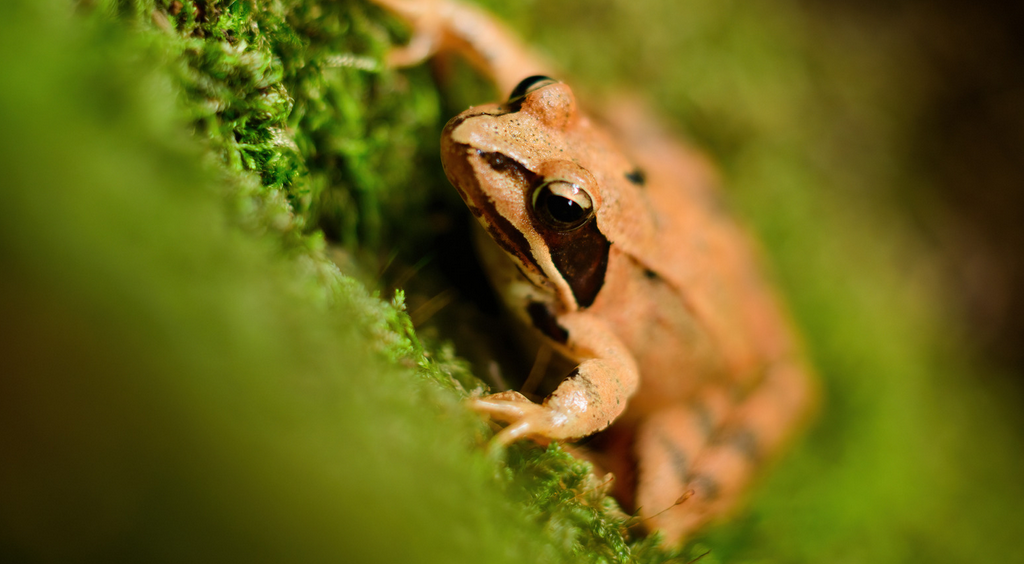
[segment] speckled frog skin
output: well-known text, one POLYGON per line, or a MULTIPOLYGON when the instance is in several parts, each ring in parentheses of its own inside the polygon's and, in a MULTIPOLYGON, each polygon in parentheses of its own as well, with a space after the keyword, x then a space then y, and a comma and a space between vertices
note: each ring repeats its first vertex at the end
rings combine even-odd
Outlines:
POLYGON ((601 110, 599 120, 582 111, 569 85, 546 77, 554 74, 486 13, 448 0, 375 0, 411 23, 416 33, 409 47, 392 55, 399 65, 418 60, 440 49, 458 49, 510 96, 503 102, 470 108, 452 119, 443 130, 441 156, 447 176, 491 240, 481 258, 506 306, 550 347, 576 364, 552 393, 537 404, 515 390, 473 399, 472 408, 508 425, 496 435, 497 442, 571 440, 604 431, 597 460, 616 476, 616 494, 628 506, 635 507, 648 528, 661 531, 667 543, 678 544, 698 528, 733 509, 757 470, 796 432, 816 402, 815 386, 774 291, 765 281, 748 237, 721 205, 715 173, 702 156, 661 130, 637 105, 623 102, 601 110))

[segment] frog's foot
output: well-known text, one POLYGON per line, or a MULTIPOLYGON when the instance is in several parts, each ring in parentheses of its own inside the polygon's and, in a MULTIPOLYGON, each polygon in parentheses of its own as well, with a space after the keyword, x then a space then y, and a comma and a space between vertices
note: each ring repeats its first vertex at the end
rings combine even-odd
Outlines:
POLYGON ((799 365, 784 365, 769 371, 760 385, 738 403, 726 394, 708 395, 693 404, 668 408, 649 416, 638 431, 635 447, 638 464, 637 506, 646 526, 651 529, 662 531, 668 544, 678 545, 697 529, 711 521, 724 516, 735 507, 759 466, 772 457, 806 417, 815 400, 815 392, 807 375, 799 365))
POLYGON ((412 35, 409 42, 404 46, 392 48, 387 55, 387 66, 394 68, 404 68, 422 63, 439 51, 443 42, 445 33, 441 7, 443 3, 438 0, 372 0, 377 4, 389 11, 412 27, 412 35))
POLYGON ((504 446, 521 439, 530 438, 545 444, 557 434, 558 420, 565 419, 542 405, 534 403, 517 391, 506 391, 470 401, 470 407, 476 411, 486 415, 495 420, 510 424, 494 437, 494 441, 504 446))
POLYGON ((575 369, 542 404, 536 404, 518 392, 507 391, 471 401, 472 408, 496 420, 510 423, 494 439, 501 444, 507 444, 527 438, 543 443, 548 441, 580 438, 604 429, 625 409, 627 399, 634 389, 630 384, 636 382, 636 368, 631 358, 619 359, 587 359, 575 369))

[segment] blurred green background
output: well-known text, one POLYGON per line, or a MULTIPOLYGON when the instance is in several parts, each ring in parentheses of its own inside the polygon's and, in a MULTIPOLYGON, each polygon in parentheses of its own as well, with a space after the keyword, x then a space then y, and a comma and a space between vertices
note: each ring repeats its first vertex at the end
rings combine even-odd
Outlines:
POLYGON ((1024 462, 1019 327, 1018 166, 1020 70, 1012 57, 1014 14, 981 4, 965 13, 913 0, 852 6, 793 0, 755 2, 623 0, 487 3, 562 67, 577 90, 597 100, 624 89, 637 93, 721 163, 729 200, 760 238, 802 329, 828 396, 819 420, 799 447, 760 484, 747 510, 676 553, 624 533, 627 524, 587 478, 587 468, 557 450, 518 444, 507 452, 487 451, 488 428, 459 404, 498 353, 466 341, 464 327, 493 313, 471 259, 447 261, 467 219, 437 162, 437 138, 444 121, 465 103, 494 96, 469 78, 439 87, 426 66, 397 72, 379 64, 390 45, 409 37, 401 24, 363 1, 35 0, 0 4, 0 360, 0 557, 11 562, 59 561, 686 562, 710 550, 701 562, 1024 562, 1024 462))

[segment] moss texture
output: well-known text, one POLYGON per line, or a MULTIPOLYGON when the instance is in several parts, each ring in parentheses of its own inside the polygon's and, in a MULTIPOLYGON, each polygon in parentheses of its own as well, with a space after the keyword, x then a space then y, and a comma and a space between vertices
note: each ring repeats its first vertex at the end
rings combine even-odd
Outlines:
POLYGON ((492 5, 531 36, 597 97, 622 84, 639 89, 722 162, 732 201, 761 235, 808 339, 829 394, 820 422, 800 450, 764 482, 745 513, 674 554, 626 531, 631 522, 589 477, 589 468, 556 447, 517 446, 490 452, 488 427, 461 407, 460 400, 480 383, 447 343, 423 335, 446 335, 443 325, 416 334, 401 291, 378 292, 413 272, 429 282, 445 275, 429 258, 435 222, 459 207, 436 164, 437 136, 455 98, 483 96, 475 86, 443 97, 425 67, 396 73, 380 65, 387 48, 406 34, 399 23, 365 2, 136 0, 78 2, 13 0, 0 6, 0 139, 4 202, 0 210, 0 353, 7 363, 0 398, 0 552, 11 561, 164 561, 545 562, 936 561, 1019 560, 1024 556, 1010 525, 1021 522, 1022 460, 1010 408, 976 382, 983 372, 937 305, 942 299, 923 247, 889 210, 892 188, 907 180, 898 162, 900 122, 912 111, 914 92, 890 93, 886 79, 906 69, 886 57, 887 43, 811 25, 793 1, 750 5, 694 0, 667 5, 649 0, 492 5), (622 40, 615 49, 594 52, 596 29, 622 40))

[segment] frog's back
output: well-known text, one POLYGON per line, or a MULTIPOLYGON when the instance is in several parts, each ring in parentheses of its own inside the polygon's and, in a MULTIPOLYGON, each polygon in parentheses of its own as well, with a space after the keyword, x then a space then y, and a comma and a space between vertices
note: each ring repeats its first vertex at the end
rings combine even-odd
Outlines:
POLYGON ((629 283, 637 288, 621 295, 632 295, 646 304, 632 306, 646 311, 652 321, 643 329, 622 337, 636 353, 642 370, 641 388, 634 401, 641 412, 647 403, 662 403, 689 394, 706 382, 725 380, 745 388, 763 373, 765 365, 797 355, 791 327, 767 281, 753 243, 725 206, 714 169, 703 155, 669 135, 637 106, 619 103, 617 113, 606 121, 613 136, 642 172, 642 194, 653 217, 655 245, 637 246, 621 245, 635 264, 629 283), (691 385, 662 383, 682 379, 691 385), (666 334, 658 338, 651 335, 659 329, 666 334))

